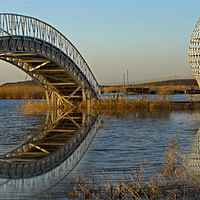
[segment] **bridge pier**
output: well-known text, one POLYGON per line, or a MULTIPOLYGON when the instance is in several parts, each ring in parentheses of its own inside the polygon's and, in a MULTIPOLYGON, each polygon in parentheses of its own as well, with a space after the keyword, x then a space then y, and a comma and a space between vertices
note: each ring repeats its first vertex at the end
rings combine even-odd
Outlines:
POLYGON ((90 88, 86 89, 88 90, 82 89, 82 97, 77 100, 73 100, 73 99, 70 101, 66 99, 61 96, 56 92, 53 91, 49 89, 46 90, 46 100, 48 105, 54 109, 61 110, 62 113, 65 109, 66 110, 73 108, 84 107, 84 109, 86 112, 87 113, 91 113, 91 108, 92 110, 93 103, 92 103, 94 99, 96 99, 92 92, 90 88))
POLYGON ((94 95, 93 94, 92 90, 89 88, 88 89, 84 90, 86 89, 82 89, 82 98, 83 96, 82 101, 80 104, 80 105, 86 112, 87 113, 91 113, 92 105, 92 104, 93 99, 96 99, 94 95))

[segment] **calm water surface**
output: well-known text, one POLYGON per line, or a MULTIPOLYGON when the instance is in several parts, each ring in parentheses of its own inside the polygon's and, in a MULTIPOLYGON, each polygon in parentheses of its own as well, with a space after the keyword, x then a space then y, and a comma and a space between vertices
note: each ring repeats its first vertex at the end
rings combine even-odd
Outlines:
POLYGON ((121 172, 128 166, 129 166, 127 170, 130 171, 137 169, 143 161, 148 162, 154 171, 158 171, 162 163, 165 149, 170 142, 170 139, 176 137, 180 144, 181 149, 184 153, 188 153, 191 145, 200 125, 200 112, 180 111, 175 112, 172 112, 166 116, 159 115, 155 116, 149 115, 145 118, 132 114, 127 115, 124 119, 118 119, 114 117, 102 117, 103 125, 97 134, 87 153, 80 163, 76 170, 82 169, 88 173, 92 166, 95 165, 95 171, 99 173, 102 172, 102 166, 106 172, 114 174, 121 172))
MULTIPOLYGON (((149 100, 156 99, 154 98, 158 99, 158 100, 163 98, 163 95, 126 95, 118 93, 106 93, 101 95, 103 99, 112 98, 120 95, 126 99, 130 100, 139 99, 137 98, 142 99, 140 98, 145 97, 149 100)), ((167 99, 171 101, 191 101, 192 98, 192 101, 200 101, 200 95, 198 94, 191 94, 193 95, 188 94, 182 95, 179 94, 175 95, 164 95, 166 98, 167 99)))
POLYGON ((35 133, 39 130, 42 125, 43 120, 44 122, 44 117, 40 116, 23 116, 19 107, 22 102, 27 102, 24 100, 0 100, 0 154, 3 154, 9 151, 14 148, 15 148, 28 139, 35 133))
MULTIPOLYGON (((148 165, 148 169, 158 172, 163 162, 163 158, 166 146, 170 143, 170 138, 176 138, 180 143, 181 150, 185 153, 189 154, 194 139, 200 126, 200 111, 173 111, 169 113, 149 114, 145 115, 135 114, 129 114, 122 118, 102 116, 102 122, 101 126, 88 150, 82 159, 73 171, 65 178, 49 190, 47 190, 35 198, 56 197, 63 197, 68 182, 73 182, 73 174, 82 171, 85 173, 86 177, 90 176, 92 169, 94 175, 106 173, 108 176, 112 174, 114 180, 119 180, 120 176, 123 171, 130 173, 135 170, 139 170, 140 166, 143 161, 148 165)), ((44 117, 38 116, 24 116, 15 108, 22 102, 19 100, 0 100, 0 150, 2 154, 8 151, 12 148, 19 145, 26 140, 40 128, 44 120, 44 117)))

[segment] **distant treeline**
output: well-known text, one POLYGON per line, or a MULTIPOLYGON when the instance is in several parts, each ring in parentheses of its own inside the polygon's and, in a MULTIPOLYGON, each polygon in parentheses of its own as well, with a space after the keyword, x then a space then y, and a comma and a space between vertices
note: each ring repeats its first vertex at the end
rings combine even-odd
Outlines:
POLYGON ((45 91, 42 87, 38 86, 21 86, 14 85, 10 86, 1 86, 0 89, 0 99, 44 99, 45 97, 45 91))

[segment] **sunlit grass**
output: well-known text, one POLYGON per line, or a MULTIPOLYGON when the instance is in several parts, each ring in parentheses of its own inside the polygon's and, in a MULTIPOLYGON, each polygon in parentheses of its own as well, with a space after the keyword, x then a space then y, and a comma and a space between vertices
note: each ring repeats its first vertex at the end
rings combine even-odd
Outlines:
POLYGON ((10 87, 5 86, 1 86, 0 89, 0 99, 45 99, 45 91, 42 87, 38 86, 8 86, 10 87))
POLYGON ((124 88, 123 86, 116 87, 114 86, 110 86, 108 87, 103 87, 102 89, 102 93, 107 93, 120 92, 125 89, 124 88))
POLYGON ((21 103, 20 108, 21 111, 23 115, 39 115, 44 114, 47 110, 51 110, 52 108, 53 107, 44 101, 38 101, 40 102, 34 101, 28 101, 26 102, 21 103))
MULTIPOLYGON (((115 86, 103 87, 102 89, 102 93, 120 93, 124 92, 126 89, 127 88, 140 88, 144 87, 145 88, 149 88, 151 90, 157 90, 156 94, 164 95, 168 95, 173 94, 173 90, 190 90, 191 88, 191 86, 185 85, 167 85, 163 86, 151 85, 146 84, 144 85, 141 84, 141 85, 119 86, 115 86)), ((199 89, 199 87, 197 86, 195 86, 194 89, 199 89)), ((132 92, 129 93, 132 94, 136 94, 138 93, 132 92)))
POLYGON ((159 113, 163 112, 170 111, 171 107, 171 103, 169 99, 168 101, 165 96, 159 99, 153 98, 155 99, 149 100, 148 100, 147 96, 143 96, 142 98, 132 99, 134 100, 128 100, 124 98, 121 97, 114 99, 113 98, 103 99, 100 101, 94 101, 92 106, 96 113, 111 116, 116 115, 114 116, 119 116, 123 117, 125 115, 129 113, 138 113, 144 115, 142 114, 155 113, 159 113))
POLYGON ((152 172, 149 178, 146 177, 145 173, 147 169, 146 169, 142 163, 139 171, 134 171, 128 175, 123 174, 122 172, 120 181, 113 181, 112 175, 106 175, 104 171, 102 174, 104 175, 99 175, 98 178, 91 176, 88 178, 85 177, 84 173, 76 174, 74 175, 73 186, 66 193, 66 197, 73 199, 140 199, 186 199, 190 198, 195 199, 199 199, 200 195, 200 184, 199 180, 193 178, 194 176, 189 173, 188 166, 185 155, 180 151, 179 144, 176 139, 172 139, 171 143, 169 145, 166 149, 164 160, 163 164, 158 172, 152 172))

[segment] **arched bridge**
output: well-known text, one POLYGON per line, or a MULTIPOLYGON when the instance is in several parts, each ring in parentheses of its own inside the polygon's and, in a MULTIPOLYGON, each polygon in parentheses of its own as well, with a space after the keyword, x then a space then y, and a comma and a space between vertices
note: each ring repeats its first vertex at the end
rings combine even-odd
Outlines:
POLYGON ((100 98, 100 88, 93 74, 88 65, 80 53, 68 39, 56 29, 48 24, 37 19, 26 16, 11 14, 0 14, 0 59, 4 61, 8 62, 22 70, 34 79, 46 89, 47 101, 55 104, 53 117, 47 117, 52 122, 46 124, 44 128, 23 144, 10 152, 0 156, 0 178, 13 178, 30 177, 40 175, 57 167, 64 162, 69 162, 68 171, 72 170, 75 165, 85 152, 97 130, 98 118, 91 117, 90 113, 85 115, 74 113, 72 112, 73 116, 67 114, 65 109, 61 109, 67 103, 75 107, 75 102, 89 101, 94 98, 96 99, 100 98))
MULTIPOLYGON (((47 115, 46 120, 44 127, 25 142, 14 149, 12 149, 8 152, 0 155, 0 184, 3 178, 9 179, 30 178, 35 176, 39 176, 52 170, 59 167, 63 162, 67 163, 65 170, 65 175, 67 175, 75 166, 79 161, 86 151, 93 139, 95 135, 100 124, 100 117, 98 116, 86 115, 86 113, 81 113, 74 110, 76 109, 72 109, 63 113, 51 112, 47 115)), ((58 112, 61 109, 57 109, 58 112)))
POLYGON ((47 90, 47 100, 56 103, 58 105, 67 102, 72 105, 74 101, 78 101, 89 100, 93 98, 99 98, 100 94, 100 88, 93 74, 85 60, 80 53, 70 41, 65 36, 52 26, 35 18, 14 14, 0 14, 0 59, 1 59, 14 65, 22 70, 42 85, 47 90))

